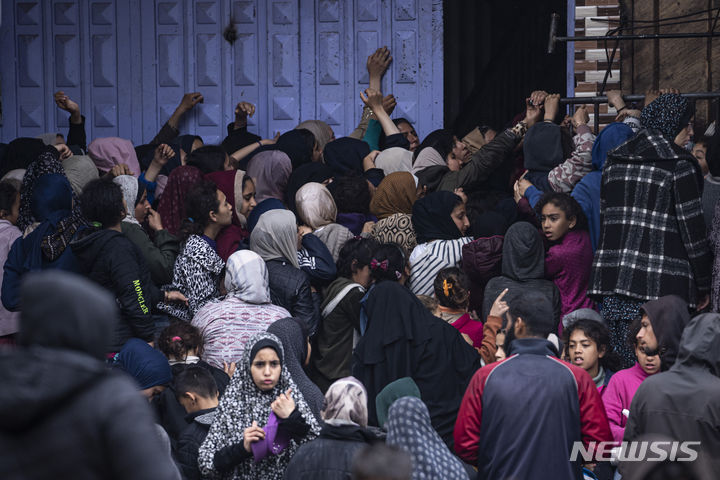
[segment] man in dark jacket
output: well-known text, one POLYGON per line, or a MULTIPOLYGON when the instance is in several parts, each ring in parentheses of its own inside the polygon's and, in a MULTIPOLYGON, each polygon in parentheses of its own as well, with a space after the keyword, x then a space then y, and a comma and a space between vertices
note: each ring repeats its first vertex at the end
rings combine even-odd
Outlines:
MULTIPOLYGON (((679 441, 701 442, 691 447, 699 453, 698 460, 710 462, 716 474, 720 467, 720 365, 720 314, 703 314, 692 319, 683 332, 676 361, 669 371, 650 376, 639 387, 632 401, 623 441, 632 441, 644 434, 660 434, 679 441)), ((621 463, 620 470, 622 474, 625 466, 621 463)))
POLYGON ((104 361, 105 349, 117 320, 117 307, 111 295, 84 278, 65 272, 29 273, 22 289, 22 312, 18 340, 19 348, 0 352, 0 376, 3 380, 0 396, 0 469, 3 480, 60 478, 85 479, 108 478, 159 479, 180 479, 179 474, 167 452, 163 449, 147 401, 139 394, 133 381, 123 373, 106 369, 104 361))
POLYGON ((218 388, 212 375, 205 367, 191 366, 184 370, 174 378, 173 387, 178 402, 183 405, 187 413, 186 420, 189 424, 178 439, 177 448, 177 459, 186 480, 200 480, 201 476, 198 465, 198 455, 199 449, 205 438, 213 421, 218 402, 218 388))
POLYGON ((127 212, 121 188, 113 182, 100 179, 90 182, 85 188, 81 196, 82 214, 95 228, 87 228, 79 238, 71 243, 71 247, 81 266, 82 271, 92 280, 111 291, 115 296, 120 306, 121 320, 116 326, 114 337, 107 347, 109 352, 118 352, 129 338, 135 337, 150 342, 154 341, 155 327, 152 310, 159 301, 186 300, 177 292, 161 292, 152 282, 150 272, 140 249, 121 233, 121 222, 127 212))
POLYGON ((510 344, 509 356, 506 360, 485 366, 474 375, 463 398, 454 431, 455 451, 464 461, 478 466, 478 479, 528 478, 540 472, 543 478, 564 479, 582 479, 581 463, 569 461, 574 442, 582 442, 587 448, 590 442, 613 441, 602 401, 593 381, 584 369, 559 360, 556 347, 545 338, 556 329, 549 300, 541 292, 527 291, 510 296, 508 316, 516 339, 510 344))

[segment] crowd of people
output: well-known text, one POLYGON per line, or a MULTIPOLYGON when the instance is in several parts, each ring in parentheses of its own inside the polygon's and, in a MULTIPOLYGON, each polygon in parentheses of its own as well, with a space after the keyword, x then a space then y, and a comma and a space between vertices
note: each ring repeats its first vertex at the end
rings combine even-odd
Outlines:
POLYGON ((531 91, 521 112, 502 128, 479 126, 469 133, 440 129, 420 137, 409 120, 391 117, 396 99, 381 91, 381 80, 392 59, 384 46, 368 58, 369 87, 359 95, 365 106, 356 130, 340 139, 324 121, 308 120, 270 140, 261 138, 246 129, 256 106, 240 101, 221 145, 204 145, 202 137, 178 132, 181 117, 203 100, 201 93, 188 93, 151 143, 140 146, 120 137, 87 140, 81 107, 61 91, 55 94, 56 105, 70 115, 68 137, 55 132, 0 145, 0 261, 3 265, 0 316, 0 470, 3 478, 272 479, 709 479, 720 465, 720 295, 720 135, 711 124, 704 137, 694 131, 694 106, 676 90, 648 92, 643 106, 625 105, 620 91, 607 92, 618 118, 594 136, 585 106, 565 116, 558 94, 531 91), (624 458, 624 442, 660 441, 650 449, 666 461, 646 462, 624 458), (682 462, 674 442, 693 442, 694 461, 682 462), (573 454, 579 446, 593 455, 591 460, 573 454))

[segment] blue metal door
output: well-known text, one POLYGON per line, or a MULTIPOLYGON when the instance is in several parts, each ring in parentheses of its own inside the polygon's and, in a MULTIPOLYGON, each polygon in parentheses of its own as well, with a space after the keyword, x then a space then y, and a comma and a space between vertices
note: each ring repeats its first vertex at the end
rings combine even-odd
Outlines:
POLYGON ((54 106, 52 93, 61 89, 81 105, 89 137, 122 136, 139 143, 148 142, 172 113, 185 92, 200 91, 205 101, 184 117, 180 131, 201 135, 207 143, 217 143, 224 137, 226 124, 233 120, 235 103, 246 100, 258 106, 249 128, 264 137, 292 128, 302 120, 317 118, 328 122, 339 136, 352 132, 363 108, 358 93, 367 86, 366 57, 379 46, 390 46, 394 60, 384 80, 383 91, 395 94, 398 104, 394 116, 403 116, 414 122, 421 136, 442 125, 443 101, 442 0, 305 0, 283 1, 259 0, 126 0, 24 1, 2 0, 0 51, 4 61, 0 62, 0 91, 2 102, 1 140, 6 142, 18 136, 34 136, 47 131, 66 131, 68 115, 54 106), (238 38, 231 46, 221 33, 232 21, 238 38))

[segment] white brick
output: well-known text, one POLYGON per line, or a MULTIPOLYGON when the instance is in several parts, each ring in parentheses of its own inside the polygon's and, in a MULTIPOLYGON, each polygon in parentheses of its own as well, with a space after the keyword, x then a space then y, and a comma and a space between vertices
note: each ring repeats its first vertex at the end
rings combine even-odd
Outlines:
POLYGON ((597 15, 597 6, 577 6, 575 9, 575 14, 576 18, 592 17, 597 15))
MULTIPOLYGON (((591 83, 594 82, 603 82, 606 70, 600 71, 585 71, 585 82, 591 83)), ((620 78, 620 71, 618 68, 617 70, 613 69, 611 72, 613 76, 609 77, 609 81, 612 80, 612 82, 618 82, 620 78)))

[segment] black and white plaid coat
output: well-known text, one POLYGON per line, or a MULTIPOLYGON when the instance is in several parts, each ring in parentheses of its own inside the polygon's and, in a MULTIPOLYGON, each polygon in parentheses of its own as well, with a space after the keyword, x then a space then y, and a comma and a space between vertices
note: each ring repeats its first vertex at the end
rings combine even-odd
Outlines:
POLYGON ((641 300, 652 300, 665 295, 677 294, 693 306, 710 290, 712 261, 702 209, 702 178, 698 164, 689 152, 677 146, 658 131, 644 129, 631 139, 609 153, 602 175, 601 204, 601 229, 600 242, 594 259, 589 294, 596 297, 622 295, 641 300))

